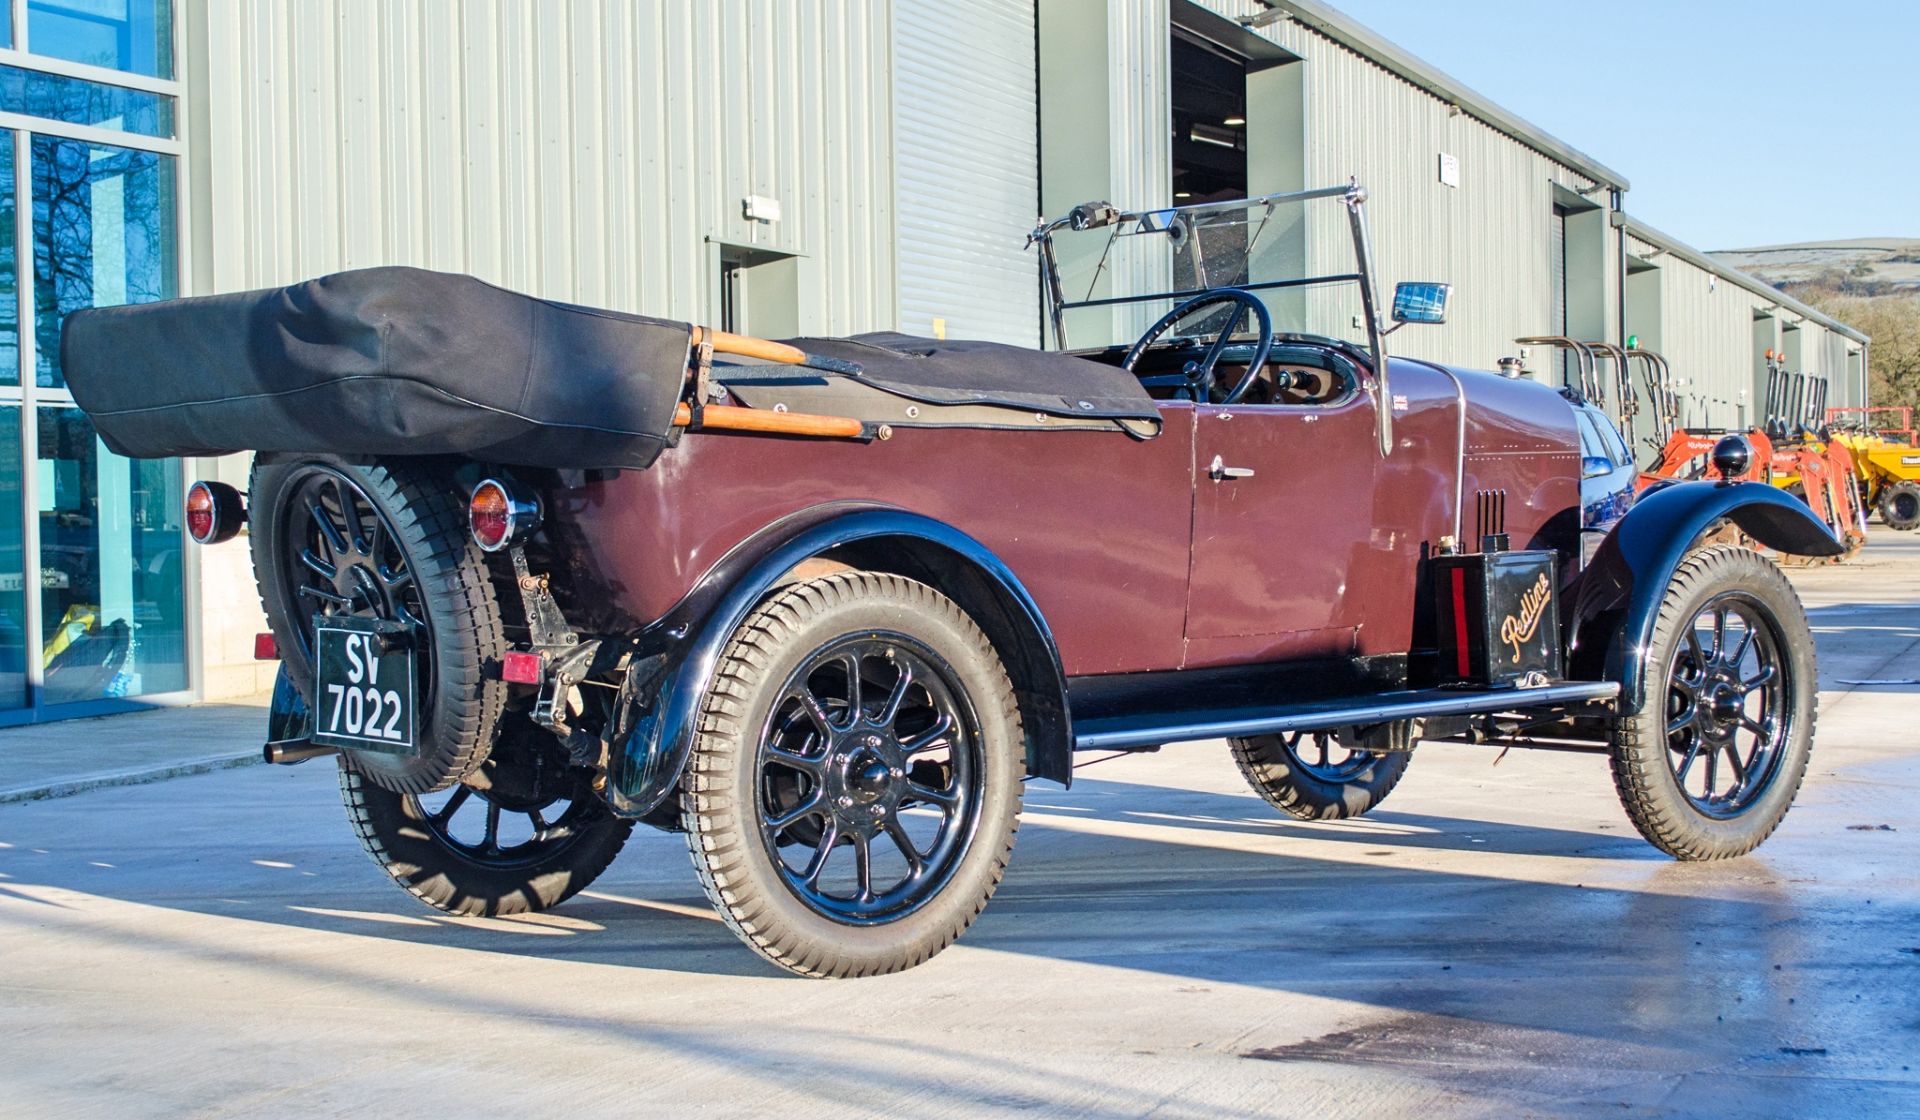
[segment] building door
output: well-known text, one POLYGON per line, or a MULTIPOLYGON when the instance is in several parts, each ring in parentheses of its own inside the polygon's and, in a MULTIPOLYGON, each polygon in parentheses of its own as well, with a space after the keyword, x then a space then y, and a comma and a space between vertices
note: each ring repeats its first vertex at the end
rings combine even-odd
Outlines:
POLYGON ((1040 341, 1039 291, 1034 256, 1023 243, 1039 211, 1038 96, 1035 15, 1033 0, 902 0, 894 6, 894 167, 896 184, 896 258, 900 329, 914 335, 963 337, 1032 346, 1040 341))
POLYGON ((729 245, 718 245, 719 257, 718 309, 714 319, 721 330, 764 338, 787 338, 799 335, 799 259, 786 254, 729 245))

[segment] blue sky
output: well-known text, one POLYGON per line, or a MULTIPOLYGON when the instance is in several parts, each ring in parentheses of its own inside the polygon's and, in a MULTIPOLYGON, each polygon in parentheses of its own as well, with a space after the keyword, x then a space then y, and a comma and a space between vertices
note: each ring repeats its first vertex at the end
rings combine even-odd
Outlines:
POLYGON ((1894 236, 1920 239, 1920 3, 1915 0, 1831 0, 1815 4, 1765 0, 1610 0, 1580 6, 1538 0, 1331 0, 1338 8, 1469 87, 1624 175, 1633 184, 1625 203, 1636 218, 1706 250, 1823 239, 1894 236))

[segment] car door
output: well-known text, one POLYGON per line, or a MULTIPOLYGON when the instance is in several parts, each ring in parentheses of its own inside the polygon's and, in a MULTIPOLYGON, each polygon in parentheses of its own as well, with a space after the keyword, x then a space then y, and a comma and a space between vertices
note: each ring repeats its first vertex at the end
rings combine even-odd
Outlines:
POLYGON ((1361 618, 1349 578, 1372 548, 1374 493, 1379 464, 1372 397, 1357 391, 1330 405, 1201 405, 1196 415, 1194 532, 1187 618, 1187 665, 1194 667, 1353 653, 1361 618))
POLYGON ((1393 361, 1390 390, 1394 441, 1391 455, 1382 459, 1377 442, 1376 390, 1357 391, 1324 405, 1203 406, 1196 418, 1194 540, 1189 594, 1187 664, 1194 667, 1324 656, 1404 655, 1417 640, 1417 619, 1429 596, 1422 562, 1445 536, 1460 537, 1465 394, 1459 376, 1444 367, 1403 359, 1393 361))

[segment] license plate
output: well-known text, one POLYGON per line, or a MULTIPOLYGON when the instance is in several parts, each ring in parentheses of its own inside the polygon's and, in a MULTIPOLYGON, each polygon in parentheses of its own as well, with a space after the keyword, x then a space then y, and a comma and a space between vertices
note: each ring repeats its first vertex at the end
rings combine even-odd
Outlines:
POLYGON ((409 632, 405 624, 372 618, 334 617, 320 619, 316 628, 316 676, 313 741, 321 745, 400 755, 417 754, 416 674, 409 632))

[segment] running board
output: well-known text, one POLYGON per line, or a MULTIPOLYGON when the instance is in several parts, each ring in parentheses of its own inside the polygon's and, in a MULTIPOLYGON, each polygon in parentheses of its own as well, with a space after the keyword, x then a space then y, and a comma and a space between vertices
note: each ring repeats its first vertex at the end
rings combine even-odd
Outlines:
POLYGON ((1383 723, 1403 719, 1508 712, 1613 699, 1620 691, 1616 681, 1563 683, 1528 689, 1476 689, 1438 688, 1375 693, 1371 695, 1273 706, 1150 712, 1127 712, 1074 720, 1075 750, 1132 749, 1180 742, 1383 723))

